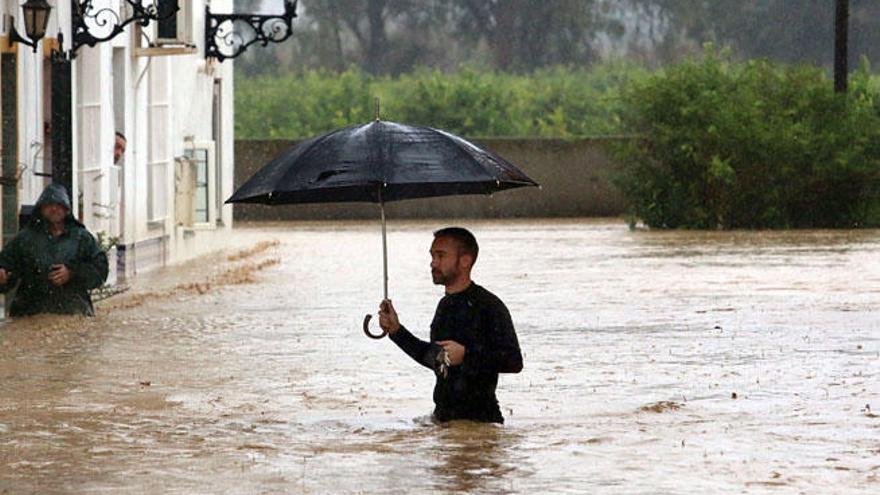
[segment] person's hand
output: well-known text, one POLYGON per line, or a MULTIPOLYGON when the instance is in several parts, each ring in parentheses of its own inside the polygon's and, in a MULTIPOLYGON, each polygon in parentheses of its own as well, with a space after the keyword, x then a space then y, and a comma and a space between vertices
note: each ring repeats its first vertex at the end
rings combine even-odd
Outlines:
POLYGON ((2 268, 0 268, 0 285, 6 285, 9 280, 11 273, 2 268))
POLYGON ((380 305, 379 316, 379 324, 382 329, 390 335, 394 334, 400 329, 400 325, 396 311, 393 306, 392 302, 388 299, 384 299, 380 305))
POLYGON ((50 266, 50 270, 49 279, 52 284, 59 287, 67 284, 70 280, 71 273, 67 267, 63 264, 55 264, 50 266))
POLYGON ((463 361, 466 350, 464 346, 455 341, 449 340, 444 340, 435 342, 442 347, 446 352, 451 366, 459 366, 463 361))

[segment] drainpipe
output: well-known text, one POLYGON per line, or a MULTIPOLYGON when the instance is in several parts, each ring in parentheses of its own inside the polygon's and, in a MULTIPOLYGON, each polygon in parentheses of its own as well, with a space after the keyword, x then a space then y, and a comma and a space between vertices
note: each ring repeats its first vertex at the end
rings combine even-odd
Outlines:
POLYGON ((850 9, 849 0, 837 0, 835 12, 834 69, 834 88, 836 93, 846 93, 848 88, 848 30, 850 9))
POLYGON ((66 189, 72 201, 76 201, 76 196, 73 192, 73 119, 72 79, 73 75, 71 60, 53 54, 51 61, 51 74, 52 150, 52 174, 53 182, 63 185, 66 189))
POLYGON ((4 245, 17 233, 18 229, 18 149, 18 86, 17 54, 13 51, 0 54, 0 65, 2 93, 0 115, 2 115, 2 177, 2 226, 2 240, 4 245))

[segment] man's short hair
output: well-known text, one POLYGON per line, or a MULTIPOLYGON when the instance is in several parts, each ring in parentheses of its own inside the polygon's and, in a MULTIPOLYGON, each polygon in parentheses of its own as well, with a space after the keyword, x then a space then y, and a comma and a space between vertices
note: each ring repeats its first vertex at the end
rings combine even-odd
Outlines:
POLYGON ((459 245, 459 254, 468 254, 472 256, 475 263, 478 256, 479 248, 476 238, 471 232, 464 228, 458 227, 447 227, 434 232, 434 238, 447 237, 454 239, 459 245))
POLYGON ((127 141, 127 139, 125 135, 121 132, 120 131, 116 131, 115 134, 116 136, 121 138, 126 141, 127 141))

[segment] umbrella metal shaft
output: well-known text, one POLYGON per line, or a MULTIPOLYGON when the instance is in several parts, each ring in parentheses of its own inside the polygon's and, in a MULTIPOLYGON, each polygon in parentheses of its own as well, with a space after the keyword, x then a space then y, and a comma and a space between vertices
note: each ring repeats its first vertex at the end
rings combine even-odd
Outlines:
MULTIPOLYGON (((381 185, 378 191, 378 196, 381 214, 382 232, 383 260, 383 271, 384 297, 383 301, 388 299, 388 269, 387 244, 386 221, 384 207, 384 201, 382 197, 382 188, 381 185)), ((368 326, 373 315, 367 314, 364 319, 363 324, 363 332, 369 337, 375 339, 380 339, 388 334, 384 329, 381 333, 375 334, 371 333, 368 326)))
POLYGON ((384 207, 384 203, 381 199, 381 191, 380 193, 380 208, 381 212, 382 234, 383 262, 383 270, 384 292, 384 299, 388 299, 388 266, 386 225, 386 221, 384 207))

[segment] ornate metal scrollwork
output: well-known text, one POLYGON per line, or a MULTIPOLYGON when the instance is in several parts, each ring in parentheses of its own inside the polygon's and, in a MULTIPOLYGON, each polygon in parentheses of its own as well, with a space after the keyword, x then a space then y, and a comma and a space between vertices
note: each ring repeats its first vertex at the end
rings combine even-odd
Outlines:
POLYGON ((279 43, 290 37, 292 33, 292 20, 297 17, 296 10, 298 0, 285 0, 285 12, 279 15, 225 14, 214 14, 206 7, 205 44, 205 58, 216 58, 219 62, 239 56, 251 45, 258 42, 263 46, 267 46, 269 42, 279 43))
MULTIPOLYGON (((9 41, 17 43, 31 47, 34 54, 37 50, 37 45, 39 40, 35 41, 24 37, 20 35, 15 27, 14 22, 14 16, 11 21, 11 25, 9 35, 9 41)), ((5 184, 1 179, 0 184, 5 184)))
POLYGON ((169 19, 177 13, 179 9, 178 0, 122 0, 121 5, 128 4, 132 12, 131 18, 123 19, 119 11, 114 8, 112 0, 71 0, 73 41, 72 39, 71 57, 75 54, 76 50, 83 45, 94 46, 98 43, 110 40, 123 31, 125 26, 136 21, 142 26, 147 26, 150 21, 157 21, 169 19))

